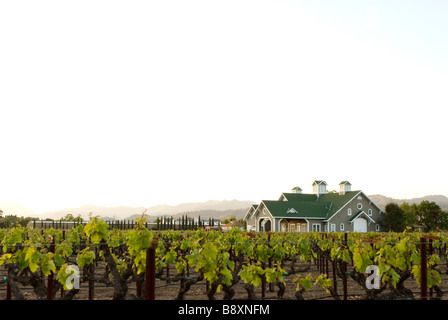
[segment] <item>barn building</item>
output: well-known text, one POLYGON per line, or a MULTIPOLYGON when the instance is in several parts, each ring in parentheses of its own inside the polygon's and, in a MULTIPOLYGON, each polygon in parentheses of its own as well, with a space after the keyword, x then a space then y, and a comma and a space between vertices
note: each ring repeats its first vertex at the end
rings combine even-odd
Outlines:
POLYGON ((288 193, 282 193, 278 200, 264 200, 257 205, 253 205, 249 208, 244 217, 248 231, 258 231, 307 232, 311 231, 324 232, 361 232, 380 231, 380 221, 383 210, 377 205, 361 190, 352 191, 350 182, 342 181, 339 185, 339 192, 327 192, 327 183, 322 180, 315 180, 312 185, 313 192, 309 194, 303 193, 301 187, 295 187, 288 193))

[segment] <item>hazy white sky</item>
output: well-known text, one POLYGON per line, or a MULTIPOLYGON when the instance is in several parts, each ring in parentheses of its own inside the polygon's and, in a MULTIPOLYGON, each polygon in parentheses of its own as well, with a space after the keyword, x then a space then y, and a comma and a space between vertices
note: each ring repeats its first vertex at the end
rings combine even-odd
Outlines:
POLYGON ((17 202, 39 212, 85 204, 147 206, 197 201, 232 199, 249 200, 274 199, 296 185, 310 193, 312 180, 323 178, 333 190, 341 180, 350 180, 353 189, 400 198, 437 194, 448 195, 446 109, 448 105, 448 1, 268 1, 260 0, 148 1, 46 0, 40 1, 1 1, 0 9, 0 201, 17 202))

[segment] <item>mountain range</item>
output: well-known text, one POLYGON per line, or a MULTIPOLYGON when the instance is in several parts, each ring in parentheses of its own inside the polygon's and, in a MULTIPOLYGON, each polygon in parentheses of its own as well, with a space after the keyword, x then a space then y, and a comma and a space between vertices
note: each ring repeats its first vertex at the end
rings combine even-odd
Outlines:
POLYGON ((141 216, 144 211, 148 216, 170 216, 186 214, 190 217, 196 217, 199 215, 204 218, 214 217, 217 219, 224 219, 235 215, 238 219, 242 217, 247 209, 254 202, 241 200, 210 200, 203 202, 198 202, 184 203, 177 205, 158 205, 146 208, 144 207, 118 206, 109 207, 105 206, 89 205, 85 205, 74 208, 67 208, 49 212, 37 213, 30 209, 18 204, 4 202, 0 202, 0 207, 3 211, 3 215, 13 215, 29 217, 34 217, 42 219, 50 218, 51 219, 59 219, 69 214, 76 216, 80 215, 84 219, 88 219, 90 212, 94 216, 99 216, 105 219, 134 219, 141 216))
MULTIPOLYGON (((69 208, 53 211, 41 213, 36 213, 33 210, 19 204, 4 202, 0 202, 0 209, 2 209, 4 215, 14 215, 28 217, 34 217, 42 219, 59 219, 69 214, 76 216, 80 214, 82 218, 87 219, 90 213, 95 216, 99 216, 105 219, 134 219, 142 215, 145 210, 147 215, 151 217, 162 216, 178 216, 187 215, 190 217, 200 217, 206 219, 213 217, 220 220, 235 216, 237 220, 242 218, 250 206, 256 202, 245 200, 234 200, 211 200, 203 202, 198 202, 184 203, 177 205, 158 205, 146 208, 144 207, 119 206, 109 207, 105 206, 87 205, 74 208, 69 208)), ((393 202, 400 205, 404 202, 413 203, 417 204, 424 200, 436 202, 444 211, 448 211, 448 197, 441 195, 431 195, 409 199, 396 199, 377 194, 375 195, 369 195, 370 199, 383 209, 388 203, 393 202)))

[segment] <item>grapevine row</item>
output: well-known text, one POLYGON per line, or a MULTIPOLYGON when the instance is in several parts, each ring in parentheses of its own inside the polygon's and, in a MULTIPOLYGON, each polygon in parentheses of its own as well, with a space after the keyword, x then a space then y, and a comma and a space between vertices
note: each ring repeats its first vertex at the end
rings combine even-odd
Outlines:
MULTIPOLYGON (((423 258, 427 261, 422 265, 422 253, 419 245, 421 234, 413 233, 271 233, 249 233, 233 229, 226 233, 199 229, 195 231, 152 231, 145 227, 146 218, 136 219, 136 224, 132 230, 111 229, 104 221, 94 218, 86 225, 79 225, 69 230, 45 229, 35 229, 17 226, 9 229, 0 229, 0 266, 6 267, 8 288, 14 299, 25 299, 19 285, 31 285, 38 299, 55 299, 58 292, 61 299, 73 299, 79 291, 67 280, 76 276, 82 282, 111 284, 114 289, 112 299, 127 299, 130 282, 135 282, 137 287, 137 298, 144 298, 148 289, 146 276, 148 247, 155 244, 154 269, 155 277, 164 279, 168 282, 180 282, 176 299, 185 299, 188 292, 193 285, 203 281, 207 284, 205 293, 210 300, 215 299, 215 294, 222 290, 226 299, 232 299, 235 294, 234 285, 243 284, 249 299, 257 299, 256 288, 261 287, 261 299, 267 290, 273 291, 277 286, 277 297, 282 298, 285 291, 285 276, 293 276, 296 284, 296 299, 304 299, 304 293, 316 286, 322 288, 335 299, 341 299, 340 289, 336 285, 337 278, 346 281, 348 277, 356 281, 365 292, 363 299, 392 298, 413 298, 413 294, 403 285, 406 280, 411 279, 421 285, 423 273, 424 282, 438 297, 442 297, 440 261, 447 257, 446 242, 448 235, 441 233, 432 235, 430 250, 423 258), (381 279, 380 288, 370 290, 367 286, 367 268, 372 265, 377 266, 381 279), (93 272, 99 261, 106 265, 106 273, 100 278, 93 272), (319 265, 321 273, 314 277, 308 272, 313 261, 319 265), (76 265, 82 273, 76 275, 69 265, 76 265), (353 263, 353 271, 347 272, 347 263, 353 263), (196 277, 190 277, 189 270, 194 270, 196 277), (299 268, 297 262, 307 267, 299 268), (334 273, 329 273, 329 263, 334 273)), ((343 291, 346 298, 346 287, 343 291)))

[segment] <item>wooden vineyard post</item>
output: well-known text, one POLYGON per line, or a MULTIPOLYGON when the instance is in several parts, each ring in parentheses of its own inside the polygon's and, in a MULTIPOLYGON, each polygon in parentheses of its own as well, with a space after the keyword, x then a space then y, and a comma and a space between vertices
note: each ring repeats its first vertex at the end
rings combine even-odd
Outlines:
POLYGON ((90 274, 89 281, 88 280, 89 285, 88 300, 93 300, 94 298, 94 280, 93 282, 94 274, 94 267, 93 262, 91 265, 90 263, 89 270, 90 274))
POLYGON ((262 279, 261 286, 261 298, 262 300, 265 299, 265 294, 266 290, 265 286, 265 283, 262 279))
MULTIPOLYGON (((54 275, 52 271, 48 277, 47 290, 47 300, 52 300, 53 298, 53 281, 54 275)), ((49 252, 54 253, 55 251, 55 242, 54 237, 50 235, 49 237, 49 241, 50 245, 49 252)))
POLYGON ((140 298, 141 298, 142 294, 140 281, 138 279, 136 282, 136 289, 137 297, 140 298))
MULTIPOLYGON (((263 277, 261 283, 261 298, 262 300, 265 299, 266 287, 266 279, 267 278, 263 277)), ((270 239, 270 231, 268 234, 267 246, 269 247, 270 239)), ((263 261, 263 269, 265 269, 265 264, 263 261)), ((269 264, 269 259, 268 262, 269 264)))
MULTIPOLYGON (((337 285, 336 268, 336 261, 332 260, 332 264, 333 282, 333 286, 334 292, 337 292, 337 285)), ((330 239, 332 239, 333 245, 334 246, 335 239, 337 239, 337 236, 331 236, 327 238, 330 239)), ((328 275, 328 270, 327 273, 328 275)))
MULTIPOLYGON (((432 246, 433 239, 431 238, 430 237, 428 241, 429 243, 429 247, 428 245, 429 252, 430 257, 433 253, 433 244, 432 246)), ((429 288, 429 294, 430 300, 433 296, 433 288, 431 288, 433 287, 429 288)))
POLYGON ((155 257, 156 249, 158 245, 158 238, 153 238, 149 247, 146 253, 146 258, 145 291, 145 300, 155 300, 155 257))
MULTIPOLYGON (((347 300, 347 262, 344 261, 343 264, 343 300, 347 300)), ((347 241, 348 237, 347 233, 344 233, 344 243, 346 248, 348 248, 348 243, 347 241)))
MULTIPOLYGON (((269 292, 274 292, 274 289, 273 284, 271 281, 269 284, 269 292)), ((272 268, 272 257, 269 257, 268 262, 268 268, 272 268)), ((268 247, 272 247, 270 245, 270 236, 272 235, 268 234, 268 247)))
MULTIPOLYGON (((433 255, 433 240, 439 241, 441 237, 429 235, 425 235, 419 239, 422 241, 420 242, 421 266, 421 300, 427 300, 428 291, 427 282, 427 255, 433 255), (429 239, 427 243, 427 239, 429 239)), ((433 294, 433 288, 430 288, 429 293, 429 297, 432 298, 433 294)))
POLYGON ((7 280, 7 285, 6 300, 11 300, 11 292, 10 277, 11 267, 8 267, 8 274, 7 278, 6 282, 7 280))
MULTIPOLYGON (((88 292, 88 300, 93 300, 94 294, 94 280, 93 282, 94 274, 94 263, 93 261, 91 265, 90 263, 89 269, 88 292)), ((90 236, 87 240, 89 246, 90 244, 91 246, 91 241, 90 236)), ((97 250, 95 247, 95 258, 97 255, 97 250)))
POLYGON ((421 264, 421 282, 420 295, 422 300, 427 300, 427 253, 426 242, 426 238, 422 237, 420 239, 420 244, 421 264))
MULTIPOLYGON (((185 274, 185 270, 183 270, 181 276, 180 281, 180 285, 182 291, 184 288, 184 282, 185 274)), ((182 249, 180 251, 181 257, 184 261, 185 257, 184 250, 182 249)), ((183 240, 183 235, 180 236, 181 240, 182 242, 183 240)))

